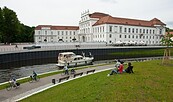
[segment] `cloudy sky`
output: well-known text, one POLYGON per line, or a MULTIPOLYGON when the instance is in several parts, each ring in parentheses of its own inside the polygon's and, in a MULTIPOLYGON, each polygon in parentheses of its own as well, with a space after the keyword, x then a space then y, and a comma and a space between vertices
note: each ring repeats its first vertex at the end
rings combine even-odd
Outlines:
POLYGON ((173 0, 0 0, 0 7, 2 8, 5 6, 11 9, 17 13, 18 18, 21 22, 22 23, 29 26, 46 25, 65 25, 78 26, 78 21, 79 23, 81 13, 87 10, 89 10, 91 14, 92 13, 96 12, 100 12, 109 14, 114 17, 119 17, 135 19, 150 20, 154 18, 158 18, 159 19, 163 22, 167 24, 167 27, 169 27, 173 29, 173 0))

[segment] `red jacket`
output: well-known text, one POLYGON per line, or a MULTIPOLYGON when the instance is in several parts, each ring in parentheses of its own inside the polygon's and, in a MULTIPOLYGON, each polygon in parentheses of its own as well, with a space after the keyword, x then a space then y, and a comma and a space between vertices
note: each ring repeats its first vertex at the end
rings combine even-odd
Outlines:
POLYGON ((123 71, 123 64, 120 64, 119 68, 118 69, 119 73, 122 73, 123 71))

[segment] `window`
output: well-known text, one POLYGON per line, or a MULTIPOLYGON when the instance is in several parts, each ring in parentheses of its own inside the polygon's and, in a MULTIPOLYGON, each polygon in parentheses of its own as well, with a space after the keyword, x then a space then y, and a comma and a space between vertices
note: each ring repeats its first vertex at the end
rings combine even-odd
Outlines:
POLYGON ((126 38, 126 34, 124 37, 126 38))
POLYGON ((40 31, 38 31, 38 34, 40 34, 40 31))
POLYGON ((136 35, 136 39, 138 39, 138 35, 136 35))
POLYGON ((134 28, 132 28, 132 33, 134 33, 134 28))
POLYGON ((57 31, 58 36, 59 35, 59 31, 57 31))
POLYGON ((130 34, 129 37, 130 39, 130 34))
POLYGON ((63 36, 63 32, 62 30, 62 34, 63 36))
POLYGON ((148 33, 148 28, 146 31, 147 35, 148 33))
POLYGON ((66 32, 66 36, 68 34, 67 30, 66 32))
POLYGON ((143 29, 143 33, 145 33, 145 29, 143 29))
POLYGON ((119 38, 121 38, 121 35, 119 35, 119 38))
POLYGON ((140 33, 142 33, 142 29, 140 29, 140 33))
POLYGON ((138 29, 136 29, 136 33, 138 33, 138 29))
POLYGON ((155 31, 153 29, 153 34, 155 34, 155 31))
POLYGON ((134 38, 134 35, 132 35, 132 38, 134 38))
POLYGON ((109 37, 111 38, 112 36, 110 33, 109 37))
POLYGON ((45 35, 47 35, 47 31, 45 31, 45 35))
POLYGON ((53 35, 53 31, 51 31, 51 35, 53 35))
POLYGON ((112 32, 112 26, 110 26, 109 29, 110 32, 112 32))
POLYGON ((127 28, 124 28, 124 32, 126 33, 127 32, 127 28))
POLYGON ((122 33, 122 26, 120 26, 119 29, 120 29, 120 33, 122 33))
POLYGON ((130 31, 128 31, 130 34, 131 30, 130 27, 128 30, 130 31))

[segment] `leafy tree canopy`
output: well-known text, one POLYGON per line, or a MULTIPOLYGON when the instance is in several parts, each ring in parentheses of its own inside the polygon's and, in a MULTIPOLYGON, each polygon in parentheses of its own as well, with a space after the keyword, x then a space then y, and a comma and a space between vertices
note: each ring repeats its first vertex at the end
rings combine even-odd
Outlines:
POLYGON ((34 30, 33 26, 32 28, 23 24, 21 24, 17 17, 16 13, 12 10, 6 7, 2 8, 0 8, 0 42, 2 42, 6 44, 6 43, 23 42, 33 42, 34 38, 33 40, 33 34, 34 30))
POLYGON ((163 45, 168 46, 166 47, 173 46, 173 41, 171 39, 173 36, 173 34, 168 33, 171 31, 169 29, 168 27, 167 32, 168 32, 162 39, 161 41, 163 45))

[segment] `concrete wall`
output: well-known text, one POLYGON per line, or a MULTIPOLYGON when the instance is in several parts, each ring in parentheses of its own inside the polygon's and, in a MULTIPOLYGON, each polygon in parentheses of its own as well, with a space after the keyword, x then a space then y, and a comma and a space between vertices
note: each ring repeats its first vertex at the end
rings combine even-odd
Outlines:
MULTIPOLYGON (((135 48, 116 48, 98 49, 85 49, 63 50, 58 50, 36 51, 12 53, 4 54, 0 54, 0 68, 3 69, 10 68, 14 68, 24 66, 36 65, 40 64, 57 63, 57 57, 60 52, 64 52, 71 51, 77 54, 81 54, 83 51, 87 57, 89 53, 90 52, 91 52, 95 59, 94 59, 95 61, 102 60, 109 60, 123 58, 130 58, 133 56, 113 56, 109 53, 120 52, 121 52, 125 53, 131 51, 137 51, 144 50, 148 50, 149 53, 151 51, 149 50, 161 49, 163 48, 154 48, 156 47, 150 48, 137 48, 133 47, 135 48)), ((152 57, 156 55, 151 55, 149 56, 141 56, 144 57, 152 57)), ((141 57, 139 54, 137 57, 141 57)))

